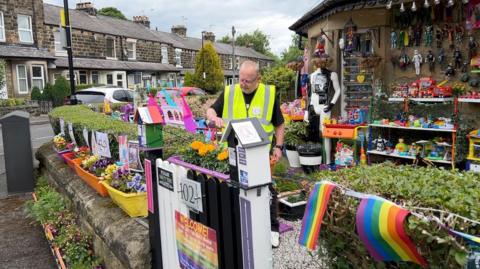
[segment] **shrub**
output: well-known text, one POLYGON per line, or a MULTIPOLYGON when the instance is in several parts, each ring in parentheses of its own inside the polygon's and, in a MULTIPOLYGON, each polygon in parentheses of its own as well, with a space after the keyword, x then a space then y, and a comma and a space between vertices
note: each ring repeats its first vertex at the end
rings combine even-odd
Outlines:
POLYGON ((307 132, 308 124, 302 121, 298 122, 291 122, 286 125, 285 133, 284 142, 287 148, 287 149, 292 150, 296 149, 297 146, 305 142, 307 138, 307 132))
POLYGON ((42 98, 42 94, 39 88, 37 87, 33 87, 31 93, 31 100, 33 100, 40 101, 42 98))
POLYGON ((206 42, 203 48, 201 48, 197 55, 195 62, 195 71, 192 82, 195 86, 201 88, 210 93, 215 93, 223 89, 224 81, 223 71, 221 67, 220 59, 212 43, 210 42, 206 42), (203 72, 205 72, 205 80, 203 77, 203 72))
MULTIPOLYGON (((409 166, 397 166, 388 163, 376 165, 355 167, 351 169, 344 169, 336 172, 322 171, 314 175, 314 179, 327 179, 359 192, 374 194, 405 206, 407 209, 412 206, 433 208, 448 211, 478 221, 480 214, 478 203, 480 199, 480 183, 478 174, 468 173, 461 173, 456 170, 451 171, 434 168, 416 168, 409 166)), ((332 268, 419 268, 411 263, 375 263, 360 240, 355 231, 355 216, 359 203, 358 199, 344 196, 337 188, 333 193, 324 220, 320 235, 329 254, 332 268)), ((418 246, 420 252, 427 260, 431 268, 460 268, 465 263, 466 251, 465 244, 460 244, 445 231, 432 222, 424 222, 411 215, 406 222, 406 229, 413 242, 418 246)), ((480 227, 458 220, 451 223, 453 229, 476 235, 480 234, 480 227)))
POLYGON ((53 101, 53 85, 47 83, 44 88, 41 96, 41 100, 44 101, 53 101))
POLYGON ((70 94, 70 86, 68 81, 62 76, 58 77, 60 78, 57 78, 53 87, 52 93, 52 97, 53 105, 55 106, 59 106, 63 105, 65 97, 69 96, 70 94))

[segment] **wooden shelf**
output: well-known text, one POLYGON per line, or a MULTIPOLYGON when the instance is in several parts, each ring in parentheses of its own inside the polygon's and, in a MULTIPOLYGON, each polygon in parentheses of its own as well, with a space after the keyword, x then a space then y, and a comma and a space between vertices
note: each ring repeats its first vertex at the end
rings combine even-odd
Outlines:
POLYGON ((457 100, 461 103, 480 103, 480 99, 466 98, 460 98, 457 100))
POLYGON ((369 124, 369 126, 374 127, 387 128, 396 129, 415 130, 426 131, 439 132, 456 133, 456 130, 454 129, 443 129, 427 128, 411 127, 395 126, 379 124, 369 124))
MULTIPOLYGON (((398 158, 414 160, 417 157, 411 156, 406 156, 395 154, 391 154, 374 150, 370 150, 366 152, 368 153, 367 154, 379 155, 384 156, 398 158)), ((450 161, 440 160, 436 160, 428 158, 424 158, 432 162, 437 163, 448 164, 452 164, 452 162, 450 161)))
POLYGON ((359 83, 357 82, 350 82, 344 81, 344 83, 343 81, 344 85, 349 86, 372 86, 372 83, 370 82, 359 83))
MULTIPOLYGON (((441 103, 446 102, 450 102, 454 100, 453 96, 449 98, 408 98, 408 100, 418 102, 441 103)), ((390 98, 389 97, 388 101, 393 102, 404 102, 405 100, 405 98, 392 98, 394 97, 390 98)))

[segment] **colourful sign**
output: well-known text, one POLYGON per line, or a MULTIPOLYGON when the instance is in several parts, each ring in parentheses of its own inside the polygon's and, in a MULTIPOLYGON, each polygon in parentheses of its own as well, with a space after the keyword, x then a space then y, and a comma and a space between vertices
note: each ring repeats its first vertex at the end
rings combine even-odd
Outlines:
POLYGON ((180 267, 183 269, 212 269, 219 268, 218 263, 218 251, 216 235, 216 231, 202 224, 191 219, 177 211, 175 211, 176 227, 176 236, 180 267))
POLYGON ((129 169, 129 158, 128 160, 129 155, 128 148, 127 139, 127 135, 120 135, 118 136, 119 150, 119 157, 120 161, 122 164, 124 169, 129 169))
POLYGON ((151 161, 147 159, 144 160, 145 171, 146 185, 147 191, 148 207, 148 211, 152 213, 154 213, 153 200, 153 193, 152 184, 153 186, 152 180, 151 161))

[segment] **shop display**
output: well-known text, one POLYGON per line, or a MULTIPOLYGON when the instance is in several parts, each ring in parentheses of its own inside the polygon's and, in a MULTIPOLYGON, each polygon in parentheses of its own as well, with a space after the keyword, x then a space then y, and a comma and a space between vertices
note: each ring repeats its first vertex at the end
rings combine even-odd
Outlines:
POLYGON ((438 129, 451 130, 455 128, 452 122, 452 119, 448 118, 441 117, 437 118, 430 116, 426 117, 422 116, 410 115, 407 117, 403 114, 399 114, 396 118, 392 120, 388 119, 375 120, 371 122, 376 125, 385 125, 393 127, 417 128, 434 129, 438 129))
POLYGON ((302 97, 302 99, 297 99, 291 102, 287 103, 283 103, 280 108, 284 117, 287 121, 291 120, 296 121, 303 120, 304 118, 306 103, 305 105, 305 101, 302 97))
POLYGON ((451 97, 453 93, 453 90, 451 86, 445 85, 448 81, 445 80, 438 84, 430 77, 423 77, 415 81, 410 84, 405 84, 397 85, 394 89, 391 98, 440 98, 451 97))
POLYGON ((467 170, 472 171, 476 173, 480 173, 480 128, 469 133, 468 137, 469 141, 469 147, 467 159, 467 170))

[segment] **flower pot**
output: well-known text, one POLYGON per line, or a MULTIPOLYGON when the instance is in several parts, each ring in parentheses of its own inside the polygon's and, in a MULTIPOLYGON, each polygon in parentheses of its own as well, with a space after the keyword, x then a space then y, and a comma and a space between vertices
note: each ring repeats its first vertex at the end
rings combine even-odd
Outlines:
POLYGON ((76 159, 74 160, 75 166, 75 171, 78 176, 86 183, 98 193, 103 197, 107 197, 108 195, 107 189, 103 186, 105 185, 100 184, 101 180, 96 176, 83 169, 81 166, 81 159, 76 159))
POLYGON ((147 196, 146 192, 142 193, 125 193, 114 188, 110 186, 107 181, 101 181, 100 184, 107 190, 110 197, 113 201, 116 204, 122 209, 123 209, 125 213, 131 217, 145 217, 148 215, 147 208, 147 196))
POLYGON ((320 144, 306 144, 302 145, 298 145, 298 149, 300 163, 302 167, 306 173, 310 173, 315 171, 318 170, 319 165, 322 163, 322 145, 320 144))
POLYGON ((287 158, 289 162, 290 167, 292 167, 296 168, 301 167, 300 162, 299 155, 298 151, 294 150, 291 150, 287 149, 286 152, 287 158))
POLYGON ((67 165, 74 170, 75 170, 75 164, 74 160, 78 158, 75 157, 75 154, 72 152, 66 152, 68 153, 63 153, 62 156, 67 165))
POLYGON ((301 201, 293 203, 288 202, 287 197, 279 199, 279 207, 280 215, 284 218, 290 220, 297 220, 302 218, 305 210, 305 207, 307 203, 307 201, 301 201))

